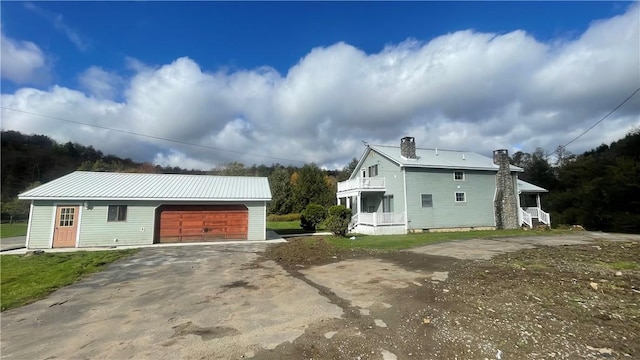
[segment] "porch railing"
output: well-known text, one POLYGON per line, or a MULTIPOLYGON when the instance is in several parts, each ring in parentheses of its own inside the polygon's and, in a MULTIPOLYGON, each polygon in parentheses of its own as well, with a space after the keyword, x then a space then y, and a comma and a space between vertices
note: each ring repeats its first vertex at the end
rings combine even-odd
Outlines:
POLYGON ((522 209, 527 212, 530 216, 532 218, 538 219, 538 221, 545 224, 549 226, 551 225, 550 220, 550 214, 544 211, 537 207, 526 207, 522 209))
POLYGON ((359 178, 344 181, 337 184, 337 191, 340 192, 352 190, 379 190, 384 191, 386 187, 385 186, 385 177, 376 177, 366 178, 357 177, 359 178))
POLYGON ((522 208, 520 208, 521 218, 522 216, 522 222, 527 225, 528 225, 531 230, 533 227, 532 217, 530 213, 526 210, 522 208))
POLYGON ((359 224, 375 226, 386 225, 403 225, 405 222, 405 213, 360 213, 356 214, 357 218, 357 223, 359 224))

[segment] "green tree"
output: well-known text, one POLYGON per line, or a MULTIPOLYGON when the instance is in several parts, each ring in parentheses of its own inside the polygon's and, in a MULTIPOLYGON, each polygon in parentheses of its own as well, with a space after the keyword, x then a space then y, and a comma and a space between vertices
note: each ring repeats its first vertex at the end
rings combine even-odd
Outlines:
POLYGON ((324 171, 314 164, 306 164, 291 176, 294 202, 293 207, 293 212, 301 212, 308 204, 315 203, 327 207, 335 204, 335 184, 330 183, 327 178, 324 171))
POLYGON ((326 222, 328 229, 336 236, 344 237, 347 234, 350 221, 351 221, 352 213, 351 209, 349 209, 342 205, 336 205, 329 208, 329 215, 326 222))
POLYGON ((300 226, 306 231, 314 231, 319 224, 323 222, 326 217, 326 212, 323 206, 318 204, 310 203, 301 213, 301 222, 300 226))
POLYGON ((269 213, 274 214, 287 214, 293 212, 293 207, 292 188, 290 179, 290 175, 287 169, 281 167, 273 171, 269 179, 272 195, 272 199, 269 205, 269 213))
POLYGON ((245 176, 248 170, 248 169, 245 168, 245 165, 239 162, 230 162, 217 169, 218 174, 225 176, 245 176))
POLYGON ((358 162, 359 162, 357 158, 353 158, 349 164, 340 171, 336 179, 338 182, 348 180, 351 175, 357 166, 358 162))

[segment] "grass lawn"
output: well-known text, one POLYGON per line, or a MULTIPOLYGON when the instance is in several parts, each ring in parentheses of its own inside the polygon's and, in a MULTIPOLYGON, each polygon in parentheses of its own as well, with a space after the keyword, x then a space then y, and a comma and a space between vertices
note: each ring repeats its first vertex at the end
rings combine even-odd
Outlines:
MULTIPOLYGON (((274 231, 280 235, 299 234, 310 233, 304 230, 300 227, 300 220, 296 221, 267 221, 267 229, 274 231)), ((324 228, 320 226, 316 230, 316 232, 320 231, 324 231, 324 228)))
POLYGON ((28 225, 25 221, 24 223, 2 224, 0 224, 0 238, 5 238, 18 236, 22 236, 26 235, 27 231, 27 225, 28 225))
POLYGON ((108 264, 122 258, 130 256, 138 251, 135 249, 89 252, 57 253, 47 253, 36 255, 1 255, 0 260, 0 285, 1 289, 0 298, 0 307, 1 311, 21 306, 45 297, 56 289, 73 283, 90 274, 101 270, 108 264))
POLYGON ((549 236, 572 233, 567 230, 531 231, 517 229, 515 230, 498 230, 451 232, 418 233, 398 235, 387 235, 369 236, 356 234, 356 240, 351 240, 347 238, 328 237, 326 238, 339 248, 356 248, 386 250, 398 250, 440 242, 466 239, 477 238, 527 236, 549 236))

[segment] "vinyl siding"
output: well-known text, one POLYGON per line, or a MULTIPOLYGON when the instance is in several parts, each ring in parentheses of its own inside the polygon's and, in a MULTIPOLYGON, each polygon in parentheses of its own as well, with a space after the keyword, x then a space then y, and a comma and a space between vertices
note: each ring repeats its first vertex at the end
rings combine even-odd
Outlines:
POLYGON ((138 201, 121 202, 115 201, 111 202, 107 201, 89 201, 90 209, 83 209, 79 243, 77 247, 113 246, 148 245, 153 243, 154 235, 154 225, 155 209, 161 203, 138 201), (127 205, 127 212, 126 221, 116 222, 111 222, 107 221, 108 205, 127 205))
POLYGON ((482 171, 464 170, 465 176, 465 181, 455 181, 453 177, 454 170, 442 169, 428 169, 406 168, 409 229, 430 229, 445 228, 495 226, 493 199, 495 192, 495 172, 489 171, 482 171), (421 194, 433 194, 433 208, 423 208, 421 201, 421 194), (465 192, 466 202, 462 203, 455 202, 455 192, 465 192))
POLYGON ((33 211, 30 215, 31 219, 31 225, 28 243, 29 248, 36 249, 49 248, 52 239, 53 219, 55 212, 55 207, 52 201, 34 201, 33 211))
POLYGON ((378 165, 378 177, 385 177, 385 182, 386 192, 362 192, 363 202, 362 212, 366 212, 367 206, 373 206, 375 212, 382 212, 382 197, 386 195, 393 195, 393 208, 395 213, 404 213, 404 190, 403 175, 398 165, 385 157, 371 150, 358 169, 357 176, 362 177, 362 169, 367 170, 369 166, 378 165))
POLYGON ((248 240, 266 240, 266 206, 264 202, 247 202, 243 203, 248 207, 248 240))

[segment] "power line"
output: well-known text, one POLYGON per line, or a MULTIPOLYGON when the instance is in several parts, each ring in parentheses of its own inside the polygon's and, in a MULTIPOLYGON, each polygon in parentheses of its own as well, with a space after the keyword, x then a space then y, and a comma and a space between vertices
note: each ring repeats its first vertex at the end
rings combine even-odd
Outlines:
MULTIPOLYGON (((617 110, 621 107, 637 93, 640 91, 640 88, 638 88, 612 110, 599 120, 584 131, 579 135, 574 138, 564 145, 557 147, 560 149, 565 148, 569 145, 577 140, 588 132, 600 123, 606 119, 617 110)), ((558 152, 560 150, 557 150, 547 155, 551 155, 558 152)))
POLYGON ((62 118, 39 114, 22 110, 0 106, 0 108, 5 110, 23 113, 26 114, 66 122, 92 127, 137 136, 180 144, 213 150, 234 153, 251 156, 258 157, 305 164, 306 162, 302 161, 262 155, 248 153, 239 151, 220 148, 173 139, 139 133, 131 131, 92 124, 62 118))

